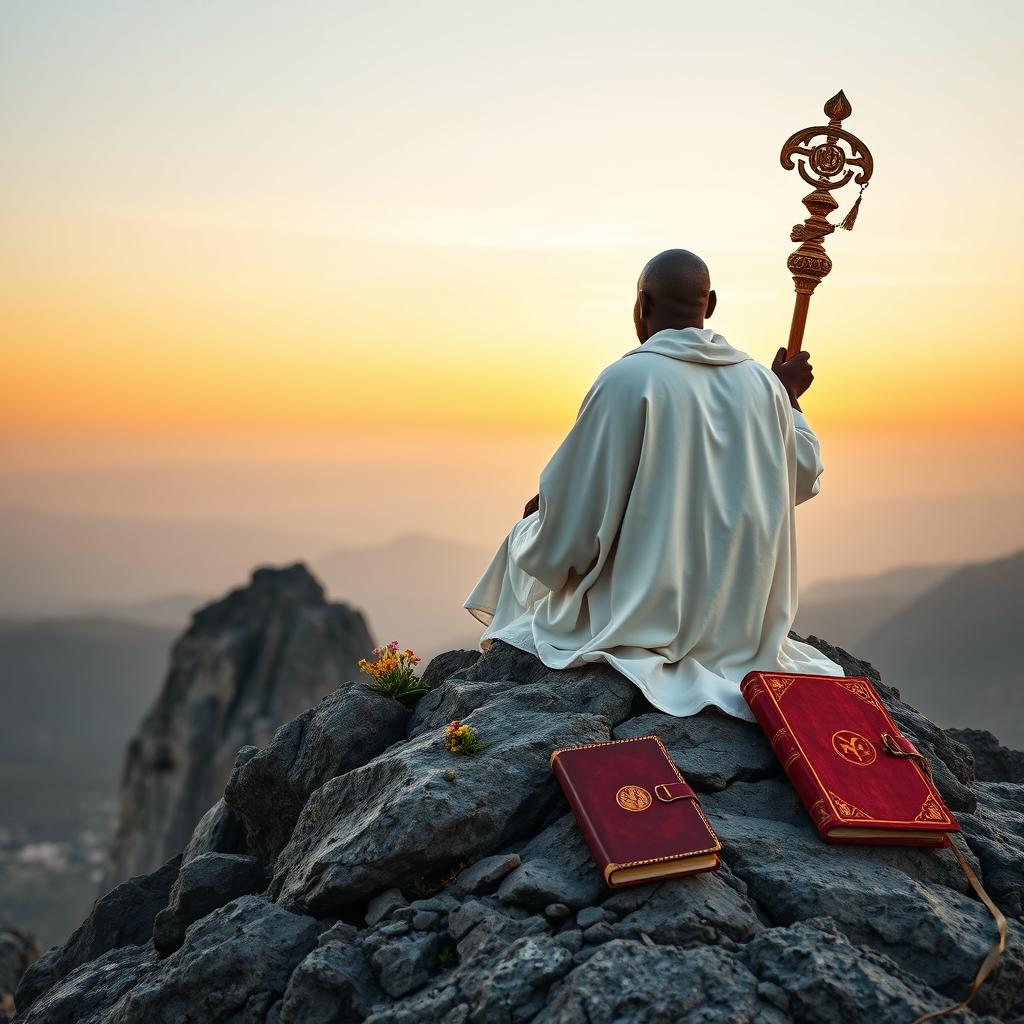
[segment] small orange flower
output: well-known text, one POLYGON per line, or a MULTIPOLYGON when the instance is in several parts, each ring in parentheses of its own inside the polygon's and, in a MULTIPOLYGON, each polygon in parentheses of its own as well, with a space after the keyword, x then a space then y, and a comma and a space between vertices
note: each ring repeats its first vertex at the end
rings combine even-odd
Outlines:
POLYGON ((372 678, 373 682, 368 684, 379 692, 403 701, 420 696, 428 690, 417 678, 413 667, 422 660, 410 649, 400 650, 397 639, 387 644, 374 648, 372 652, 376 659, 373 663, 364 658, 357 662, 358 670, 372 678))

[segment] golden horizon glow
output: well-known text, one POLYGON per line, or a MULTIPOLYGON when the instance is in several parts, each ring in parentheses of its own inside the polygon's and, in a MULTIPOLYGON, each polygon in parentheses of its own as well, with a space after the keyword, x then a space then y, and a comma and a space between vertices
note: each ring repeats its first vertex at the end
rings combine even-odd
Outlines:
MULTIPOLYGON (((532 250, 433 248, 425 243, 334 244, 351 263, 344 278, 319 265, 320 281, 311 281, 301 239, 261 260, 261 276, 246 280, 232 256, 252 266, 251 234, 215 233, 220 247, 199 268, 184 243, 179 230, 125 232, 104 233, 104 268, 65 245, 57 262, 12 261, 6 266, 4 372, 0 426, 11 435, 45 428, 216 431, 233 427, 326 430, 373 421, 399 426, 547 429, 568 423, 598 370, 636 344, 630 321, 633 271, 648 250, 573 252, 556 260, 532 250), (431 270, 426 287, 418 278, 424 266, 431 270)), ((1024 428, 1024 407, 1018 399, 1024 352, 1016 339, 1015 307, 1001 314, 998 299, 1010 282, 968 282, 952 293, 939 284, 860 281, 842 265, 864 257, 843 234, 830 243, 837 267, 813 300, 808 338, 819 376, 806 401, 816 422, 869 430, 881 423, 910 428, 1024 428), (860 305, 865 294, 872 297, 871 315, 860 305), (992 355, 1000 360, 1000 373, 991 374, 992 355), (981 335, 988 358, 976 357, 981 335)), ((721 310, 708 323, 765 363, 787 324, 792 292, 784 270, 773 266, 774 291, 732 294, 750 254, 721 253, 716 281, 721 310)), ((7 236, 15 254, 32 229, 7 236)))
MULTIPOLYGON (((264 459, 268 466, 336 452, 356 465, 386 455, 472 473, 490 450, 514 462, 518 489, 531 483, 601 369, 636 344, 630 314, 640 266, 660 249, 683 244, 707 259, 721 303, 708 324, 765 364, 787 337, 794 292, 785 264, 806 185, 777 161, 789 133, 821 119, 821 104, 842 85, 854 106, 846 125, 875 152, 876 172, 853 233, 838 232, 826 243, 835 268, 813 297, 806 340, 818 375, 804 408, 823 437, 862 442, 892 480, 904 472, 928 489, 941 462, 901 463, 900 443, 1024 443, 1024 363, 1018 283, 1024 272, 1017 177, 1024 141, 1004 127, 1017 121, 1019 8, 997 2, 963 15, 952 3, 866 4, 822 46, 822 29, 801 7, 739 3, 719 12, 657 2, 635 9, 601 0, 581 10, 527 0, 513 10, 488 4, 340 6, 186 2, 169 10, 95 0, 66 7, 11 5, 0 16, 0 122, 6 145, 0 193, 0 470, 29 475, 132 461, 264 459)), ((974 485, 1001 494, 1005 465, 992 459, 974 485)), ((841 215, 856 198, 850 187, 838 193, 841 215)), ((199 487, 189 500, 199 509, 211 496, 199 487)))

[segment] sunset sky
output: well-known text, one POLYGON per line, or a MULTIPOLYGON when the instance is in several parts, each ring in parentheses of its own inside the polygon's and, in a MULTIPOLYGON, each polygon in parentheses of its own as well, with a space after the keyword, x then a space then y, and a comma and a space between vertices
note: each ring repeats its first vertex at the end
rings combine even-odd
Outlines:
MULTIPOLYGON (((669 246, 693 248, 707 260, 721 301, 710 326, 765 363, 787 336, 793 288, 784 264, 807 185, 779 165, 778 150, 791 131, 823 121, 822 103, 842 86, 854 107, 846 126, 872 148, 877 167, 855 230, 827 242, 835 267, 812 301, 807 339, 818 377, 803 405, 823 439, 823 493, 804 516, 806 580, 899 564, 987 556, 1024 543, 1018 521, 1024 430, 1021 282, 1024 272, 1019 6, 1009 3, 861 3, 828 13, 804 4, 558 3, 56 3, 6 3, 0 15, 0 433, 0 502, 81 515, 164 515, 285 525, 351 546, 421 529, 492 548, 519 514, 596 373, 636 343, 630 316, 637 274, 648 257, 669 246)), ((850 187, 838 194, 841 216, 856 196, 850 187)))

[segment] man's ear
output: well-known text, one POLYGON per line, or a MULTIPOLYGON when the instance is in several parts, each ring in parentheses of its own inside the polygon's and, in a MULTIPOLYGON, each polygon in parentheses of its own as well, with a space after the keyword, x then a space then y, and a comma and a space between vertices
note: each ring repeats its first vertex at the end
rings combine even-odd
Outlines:
POLYGON ((715 310, 717 303, 717 296, 715 290, 710 290, 705 313, 705 318, 710 318, 715 310))

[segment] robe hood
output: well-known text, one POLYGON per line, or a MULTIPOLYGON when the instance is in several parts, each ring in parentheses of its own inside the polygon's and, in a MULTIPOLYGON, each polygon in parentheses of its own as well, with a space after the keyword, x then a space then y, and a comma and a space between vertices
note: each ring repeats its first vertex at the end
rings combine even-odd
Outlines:
POLYGON ((665 329, 655 333, 643 343, 624 353, 622 358, 636 354, 654 353, 685 361, 710 365, 727 365, 741 362, 751 358, 747 354, 735 348, 721 335, 708 328, 689 327, 684 329, 665 329))

